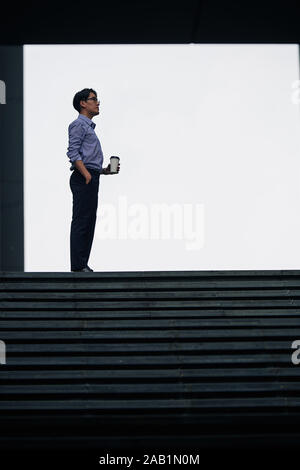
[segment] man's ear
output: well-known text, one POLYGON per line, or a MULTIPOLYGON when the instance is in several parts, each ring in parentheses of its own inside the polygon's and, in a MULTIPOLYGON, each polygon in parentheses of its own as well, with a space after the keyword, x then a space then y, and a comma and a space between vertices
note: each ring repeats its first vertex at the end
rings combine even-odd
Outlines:
POLYGON ((80 101, 80 105, 83 109, 86 105, 86 101, 82 100, 80 101))

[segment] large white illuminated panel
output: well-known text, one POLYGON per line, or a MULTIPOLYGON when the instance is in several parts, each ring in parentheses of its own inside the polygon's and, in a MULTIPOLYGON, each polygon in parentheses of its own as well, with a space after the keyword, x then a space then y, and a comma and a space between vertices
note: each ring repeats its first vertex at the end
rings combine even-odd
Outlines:
POLYGON ((75 92, 86 87, 95 88, 101 101, 100 115, 94 118, 104 154, 105 166, 112 154, 120 156, 121 170, 119 175, 100 177, 99 203, 96 231, 89 264, 95 271, 266 269, 299 269, 300 209, 299 109, 297 83, 299 72, 298 45, 255 45, 41 45, 24 47, 25 143, 24 171, 25 175, 25 271, 70 271, 69 242, 72 202, 69 185, 70 167, 66 154, 68 144, 67 127, 78 116, 71 103, 75 92))

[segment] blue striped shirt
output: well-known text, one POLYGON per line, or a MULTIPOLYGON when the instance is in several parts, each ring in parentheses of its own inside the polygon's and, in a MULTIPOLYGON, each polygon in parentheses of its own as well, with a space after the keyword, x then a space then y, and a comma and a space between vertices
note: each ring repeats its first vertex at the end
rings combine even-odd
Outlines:
POLYGON ((70 171, 74 170, 76 160, 82 160, 85 166, 88 168, 96 169, 101 171, 103 163, 103 155, 100 142, 94 130, 96 125, 91 119, 82 114, 79 114, 77 119, 72 122, 71 123, 68 128, 69 143, 67 155, 71 164, 70 171))

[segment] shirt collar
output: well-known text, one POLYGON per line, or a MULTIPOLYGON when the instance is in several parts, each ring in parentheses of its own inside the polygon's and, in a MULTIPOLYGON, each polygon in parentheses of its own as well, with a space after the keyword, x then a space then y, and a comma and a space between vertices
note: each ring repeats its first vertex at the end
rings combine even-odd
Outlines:
POLYGON ((86 116, 82 114, 79 114, 78 118, 83 120, 87 122, 93 129, 96 127, 96 124, 90 119, 86 116))

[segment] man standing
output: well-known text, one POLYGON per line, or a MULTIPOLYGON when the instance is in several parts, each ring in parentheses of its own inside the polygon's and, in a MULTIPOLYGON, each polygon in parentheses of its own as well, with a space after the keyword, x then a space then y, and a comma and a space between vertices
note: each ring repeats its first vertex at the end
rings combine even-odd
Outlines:
MULTIPOLYGON (((102 168, 103 162, 103 155, 101 145, 99 140, 95 133, 95 123, 92 122, 93 117, 99 114, 99 102, 96 91, 90 88, 85 88, 75 94, 73 101, 73 106, 79 113, 78 118, 71 123, 68 128, 69 140, 67 155, 71 163, 71 170, 73 172, 70 178, 70 186, 73 196, 73 208, 70 237, 71 272, 89 272, 93 271, 88 265, 89 258, 93 240, 95 227, 98 202, 99 178, 100 174, 110 175, 110 163, 106 168, 102 168)), ((120 166, 118 166, 117 172, 119 172, 120 166)))

